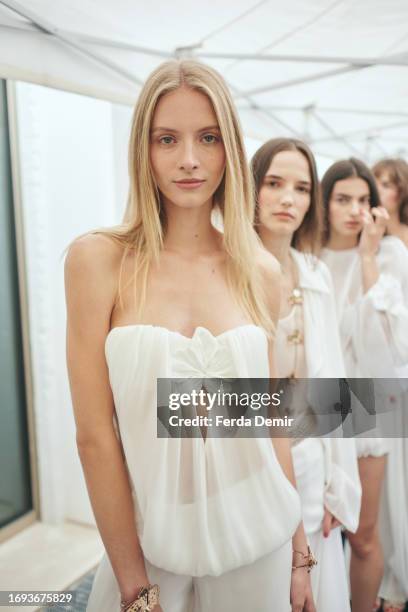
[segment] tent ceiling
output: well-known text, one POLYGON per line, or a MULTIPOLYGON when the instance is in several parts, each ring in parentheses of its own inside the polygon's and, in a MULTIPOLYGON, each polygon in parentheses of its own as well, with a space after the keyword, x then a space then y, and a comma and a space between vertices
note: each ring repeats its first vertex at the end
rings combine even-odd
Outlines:
POLYGON ((212 0, 199 10, 196 4, 184 0, 139 2, 127 0, 0 0, 0 76, 31 81, 133 105, 143 79, 156 65, 168 57, 189 55, 205 61, 222 72, 234 93, 246 135, 256 141, 263 141, 274 135, 296 135, 307 139, 317 152, 329 159, 341 156, 360 155, 370 161, 385 155, 408 155, 408 3, 403 0, 288 0, 284 4, 271 0, 225 0, 221 3, 212 0))

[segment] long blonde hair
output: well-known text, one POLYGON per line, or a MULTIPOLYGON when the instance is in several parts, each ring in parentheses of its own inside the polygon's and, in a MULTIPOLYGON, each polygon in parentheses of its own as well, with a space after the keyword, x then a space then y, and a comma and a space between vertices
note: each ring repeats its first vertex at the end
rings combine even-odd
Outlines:
POLYGON ((153 117, 159 98, 183 86, 202 92, 211 101, 218 122, 225 149, 226 165, 224 177, 214 196, 214 206, 218 206, 223 219, 224 231, 223 241, 227 256, 227 273, 229 284, 239 304, 255 323, 263 327, 272 335, 274 328, 263 293, 261 274, 256 259, 261 247, 259 239, 253 228, 254 202, 252 181, 246 159, 241 129, 232 98, 221 76, 211 68, 194 60, 176 60, 163 63, 149 76, 142 89, 133 114, 129 147, 129 173, 130 185, 127 205, 123 222, 120 226, 96 230, 121 243, 124 247, 119 283, 119 297, 121 298, 121 278, 124 260, 129 252, 133 252, 135 259, 135 293, 138 278, 136 300, 139 313, 145 301, 149 266, 158 260, 163 244, 166 221, 151 166, 149 152, 150 134, 153 117))

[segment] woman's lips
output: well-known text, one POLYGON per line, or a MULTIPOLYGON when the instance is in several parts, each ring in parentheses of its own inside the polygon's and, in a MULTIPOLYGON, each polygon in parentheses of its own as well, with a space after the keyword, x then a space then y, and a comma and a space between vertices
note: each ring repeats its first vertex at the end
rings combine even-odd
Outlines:
POLYGON ((362 224, 358 221, 349 221, 345 223, 345 227, 353 229, 358 227, 362 224))
POLYGON ((274 213, 274 216, 284 219, 288 219, 293 220, 294 218, 294 216, 289 213, 284 212, 280 212, 278 213, 274 213))
POLYGON ((190 190, 199 188, 205 181, 204 180, 196 179, 184 179, 179 181, 175 181, 175 184, 181 189, 186 190, 190 190))

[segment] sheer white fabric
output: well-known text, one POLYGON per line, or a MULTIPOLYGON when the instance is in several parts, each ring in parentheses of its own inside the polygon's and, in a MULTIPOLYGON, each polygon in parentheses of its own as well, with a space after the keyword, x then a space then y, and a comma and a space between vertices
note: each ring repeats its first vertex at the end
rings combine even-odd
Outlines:
MULTIPOLYGON (((292 544, 289 540, 283 547, 257 560, 252 564, 243 566, 219 576, 194 577, 171 573, 154 566, 146 560, 146 569, 150 583, 159 583, 161 607, 165 612, 233 612, 264 612, 269 609, 281 612, 291 612, 290 597, 290 569, 292 562, 292 544)), ((113 571, 108 558, 105 556, 100 565, 94 582, 94 586, 86 612, 119 612, 120 597, 113 571)))
POLYGON ((397 368, 405 365, 408 361, 408 251, 399 239, 392 237, 384 237, 376 258, 380 271, 380 275, 376 283, 363 295, 361 261, 357 248, 338 251, 323 249, 322 258, 328 266, 332 275, 340 324, 342 345, 344 353, 347 375, 357 377, 390 378, 397 376, 397 368))
MULTIPOLYGON (((227 573, 251 566, 260 559, 269 557, 270 568, 275 567, 277 579, 273 571, 263 577, 272 585, 284 611, 288 607, 291 566, 286 548, 300 520, 300 504, 298 494, 283 472, 269 438, 243 438, 227 439, 211 437, 181 438, 157 438, 157 378, 205 377, 240 378, 269 378, 268 346, 267 337, 262 328, 248 324, 215 336, 203 328, 197 328, 192 339, 158 326, 133 325, 111 329, 105 347, 119 430, 134 496, 137 527, 143 553, 150 566, 173 575, 201 578, 224 577, 227 573)), ((109 565, 105 560, 98 573, 87 610, 109 611, 97 593, 101 581, 108 579, 109 565)), ((237 604, 236 610, 247 610, 237 604)), ((110 597, 119 597, 117 590, 110 597)))
MULTIPOLYGON (((376 258, 380 271, 380 275, 376 283, 364 294, 362 288, 361 259, 357 248, 338 251, 327 249, 322 250, 322 258, 330 269, 334 283, 340 326, 342 345, 345 358, 347 376, 354 377, 390 378, 398 377, 398 368, 408 363, 408 253, 401 240, 387 235, 382 241, 376 258)), ((359 457, 379 456, 388 452, 387 441, 378 436, 378 432, 373 428, 371 437, 358 437, 356 440, 359 457)))
MULTIPOLYGON (((332 531, 327 539, 323 537, 322 524, 325 506, 348 530, 357 531, 361 500, 361 486, 359 477, 355 443, 353 439, 347 439, 326 437, 306 439, 291 447, 298 490, 301 500, 303 522, 311 548, 318 561, 318 565, 311 573, 312 586, 317 612, 325 612, 329 609, 338 612, 346 612, 350 610, 345 564, 339 529, 332 531)), ((291 254, 297 266, 299 282, 303 297, 303 325, 304 347, 297 357, 301 356, 303 362, 296 364, 305 377, 337 378, 344 377, 345 373, 338 329, 332 284, 329 271, 323 263, 292 249, 291 254), (331 335, 328 342, 328 329, 331 335)), ((276 359, 279 377, 288 377, 293 369, 293 347, 288 347, 287 338, 289 318, 287 317, 278 324, 276 343, 276 359)))

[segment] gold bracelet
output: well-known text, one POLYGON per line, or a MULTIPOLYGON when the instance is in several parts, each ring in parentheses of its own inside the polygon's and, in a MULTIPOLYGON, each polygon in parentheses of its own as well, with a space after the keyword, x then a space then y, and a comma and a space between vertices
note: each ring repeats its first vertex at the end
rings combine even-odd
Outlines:
POLYGON ((141 587, 141 588, 137 596, 133 601, 129 602, 121 601, 120 605, 121 611, 126 612, 152 612, 157 604, 159 603, 159 586, 156 584, 152 585, 148 585, 147 587, 141 587))
POLYGON ((307 553, 304 553, 300 551, 293 550, 293 552, 301 555, 306 562, 305 564, 299 565, 292 565, 292 571, 293 571, 300 568, 306 567, 309 574, 313 568, 318 563, 311 551, 309 545, 307 548, 307 553))

